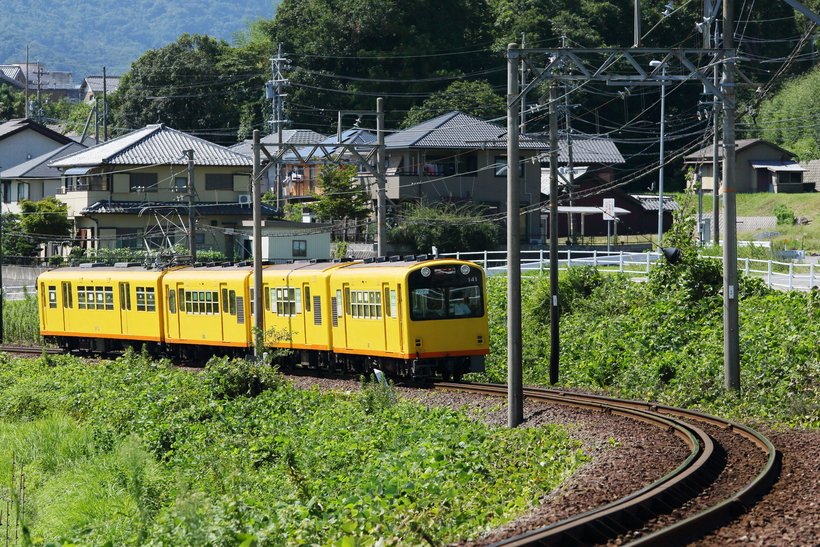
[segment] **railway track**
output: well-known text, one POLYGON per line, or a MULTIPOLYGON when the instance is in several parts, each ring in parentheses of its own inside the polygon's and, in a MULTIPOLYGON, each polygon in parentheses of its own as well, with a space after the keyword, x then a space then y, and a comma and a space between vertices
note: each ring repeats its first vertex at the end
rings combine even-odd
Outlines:
POLYGON ((44 352, 50 354, 59 354, 64 352, 57 348, 53 348, 38 346, 31 346, 11 345, 5 344, 0 346, 0 351, 9 353, 22 354, 35 354, 39 355, 44 352))
MULTIPOLYGON (((760 433, 745 426, 698 412, 666 406, 549 389, 526 388, 523 396, 534 401, 564 405, 626 417, 671 432, 687 446, 688 456, 674 469, 656 481, 611 503, 494 543, 499 546, 542 545, 582 545, 611 543, 637 545, 679 545, 694 541, 732 521, 758 501, 778 478, 780 462, 779 455, 772 443, 760 433), (705 492, 716 487, 720 474, 737 463, 732 458, 744 458, 750 450, 762 453, 764 463, 751 481, 732 486, 717 500, 705 504, 694 501, 705 492), (722 446, 732 444, 726 436, 746 447, 739 449, 722 446)), ((507 396, 507 386, 490 384, 468 384, 437 382, 434 388, 500 396, 507 396)))

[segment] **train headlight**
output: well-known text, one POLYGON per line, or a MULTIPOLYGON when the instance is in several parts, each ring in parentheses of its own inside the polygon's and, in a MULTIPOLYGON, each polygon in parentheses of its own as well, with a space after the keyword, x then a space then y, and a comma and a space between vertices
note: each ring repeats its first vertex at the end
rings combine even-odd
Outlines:
POLYGON ((421 275, 424 277, 428 277, 431 275, 431 271, 429 267, 423 267, 421 270, 421 275))
POLYGON ((470 272, 470 266, 464 264, 460 266, 460 271, 462 275, 468 275, 470 272))

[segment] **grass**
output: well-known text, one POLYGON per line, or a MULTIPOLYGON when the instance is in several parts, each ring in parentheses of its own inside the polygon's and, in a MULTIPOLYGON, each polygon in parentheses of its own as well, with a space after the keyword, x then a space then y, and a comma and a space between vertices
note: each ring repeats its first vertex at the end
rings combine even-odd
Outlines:
POLYGON ((27 295, 21 300, 10 300, 4 299, 2 309, 3 333, 3 339, 0 343, 21 344, 41 342, 38 320, 39 314, 36 295, 27 295))
MULTIPOLYGON (((736 194, 737 216, 775 216, 774 209, 779 205, 784 205, 792 211, 796 218, 805 217, 812 222, 807 225, 779 225, 774 228, 753 232, 739 232, 738 236, 742 239, 754 239, 762 241, 770 241, 774 250, 785 250, 801 249, 813 252, 820 252, 820 193, 785 194, 764 193, 742 194, 736 194)), ((712 195, 704 195, 703 209, 704 213, 712 213, 712 195)), ((685 195, 681 193, 670 194, 679 202, 683 201, 685 195)))

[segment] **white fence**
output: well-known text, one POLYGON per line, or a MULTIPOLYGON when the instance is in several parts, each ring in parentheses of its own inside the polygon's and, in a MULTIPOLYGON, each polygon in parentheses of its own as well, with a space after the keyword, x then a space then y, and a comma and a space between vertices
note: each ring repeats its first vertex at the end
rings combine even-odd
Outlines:
MULTIPOLYGON (((639 278, 647 275, 653 264, 661 257, 659 252, 610 252, 594 250, 560 250, 558 256, 559 270, 565 270, 570 267, 583 266, 595 266, 603 272, 617 272, 639 278)), ((786 290, 808 290, 820 284, 820 266, 814 263, 780 262, 780 261, 740 258, 738 262, 738 270, 745 274, 763 278, 768 287, 786 290)), ((489 275, 506 274, 507 266, 506 251, 480 251, 470 252, 444 253, 440 256, 452 257, 468 260, 481 264, 489 275)), ((547 272, 549 268, 549 250, 521 250, 521 272, 533 271, 547 272)), ((705 257, 723 262, 722 256, 710 257, 705 257)))

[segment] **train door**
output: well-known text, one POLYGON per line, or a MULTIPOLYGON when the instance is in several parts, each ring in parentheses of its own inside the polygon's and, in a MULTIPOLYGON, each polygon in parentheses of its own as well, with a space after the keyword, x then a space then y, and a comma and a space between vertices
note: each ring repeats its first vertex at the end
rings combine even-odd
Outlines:
POLYGON ((128 322, 129 312, 131 309, 131 298, 130 283, 126 282, 118 282, 119 308, 119 314, 120 328, 119 332, 124 333, 129 332, 128 327, 128 322))
POLYGON ((57 331, 64 331, 63 310, 59 309, 58 297, 56 284, 50 284, 40 283, 41 303, 41 316, 47 318, 45 325, 48 330, 57 331))
POLYGON ((395 294, 391 294, 391 300, 395 295, 395 308, 397 316, 397 324, 400 352, 404 353, 405 351, 409 351, 409 346, 405 347, 405 325, 404 327, 405 314, 403 310, 402 285, 399 283, 396 288, 395 294))
POLYGON ((391 289, 389 283, 382 283, 381 295, 383 314, 383 321, 385 345, 385 351, 392 353, 401 353, 402 349, 401 338, 399 329, 398 314, 396 307, 396 291, 391 289))
POLYGON ((179 327, 180 315, 184 310, 184 292, 181 285, 175 285, 170 284, 165 285, 167 309, 165 314, 165 331, 164 335, 166 339, 179 339, 179 327))
POLYGON ((73 308, 73 301, 72 284, 69 282, 61 282, 62 305, 60 308, 60 314, 63 324, 63 328, 66 332, 71 330, 71 322, 70 320, 72 315, 71 311, 73 308))

